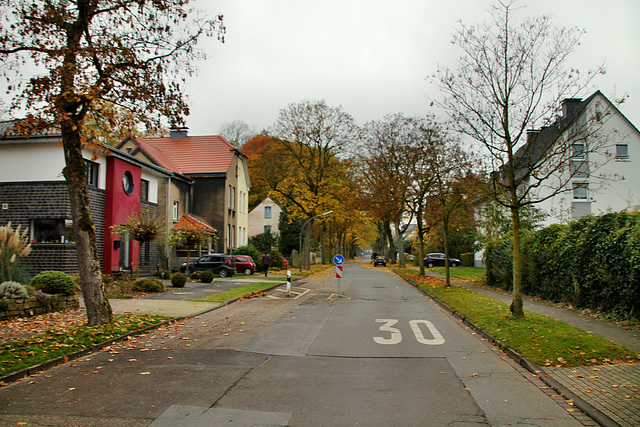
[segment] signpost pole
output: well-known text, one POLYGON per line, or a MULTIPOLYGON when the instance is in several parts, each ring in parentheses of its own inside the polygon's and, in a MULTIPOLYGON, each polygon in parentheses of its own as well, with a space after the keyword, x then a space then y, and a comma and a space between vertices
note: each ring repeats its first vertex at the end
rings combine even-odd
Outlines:
POLYGON ((345 260, 343 256, 339 254, 334 256, 333 261, 336 266, 336 277, 338 280, 338 295, 341 295, 341 279, 343 275, 343 271, 342 266, 345 260))

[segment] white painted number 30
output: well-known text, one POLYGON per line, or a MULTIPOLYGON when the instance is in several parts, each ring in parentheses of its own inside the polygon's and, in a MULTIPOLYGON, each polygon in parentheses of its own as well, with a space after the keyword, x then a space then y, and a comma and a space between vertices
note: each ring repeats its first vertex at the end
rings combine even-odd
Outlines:
MULTIPOLYGON (((422 344, 429 345, 442 345, 445 341, 440 333, 433 324, 432 322, 425 320, 412 320, 409 323, 417 341, 422 344), (433 337, 434 338, 425 338, 420 326, 421 324, 426 326, 433 337)), ((384 323, 379 327, 380 331, 387 332, 391 335, 388 337, 374 337, 374 341, 379 344, 391 345, 398 344, 402 341, 401 331, 393 327, 398 321, 398 319, 375 319, 376 323, 384 323)))

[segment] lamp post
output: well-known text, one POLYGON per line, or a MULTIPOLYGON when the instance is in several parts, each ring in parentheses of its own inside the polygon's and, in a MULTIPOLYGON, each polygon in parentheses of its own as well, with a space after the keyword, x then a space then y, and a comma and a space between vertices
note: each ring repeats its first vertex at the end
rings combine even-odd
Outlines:
POLYGON ((326 212, 315 216, 307 220, 303 225, 300 232, 299 239, 299 250, 300 248, 299 257, 300 264, 299 267, 299 271, 302 272, 302 233, 308 223, 312 220, 321 216, 324 216, 333 213, 333 210, 326 212))

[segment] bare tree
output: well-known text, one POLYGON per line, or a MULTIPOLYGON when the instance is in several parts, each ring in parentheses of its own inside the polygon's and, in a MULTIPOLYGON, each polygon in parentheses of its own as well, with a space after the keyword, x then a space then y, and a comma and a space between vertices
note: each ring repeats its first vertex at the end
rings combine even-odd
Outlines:
POLYGON ((257 135, 258 133, 255 128, 240 120, 234 120, 230 122, 225 122, 220 126, 219 134, 225 138, 229 142, 237 148, 241 150, 245 143, 257 135))
POLYGON ((577 122, 575 112, 570 104, 562 118, 555 120, 555 114, 562 99, 575 97, 601 69, 582 77, 576 69, 565 67, 568 58, 578 44, 582 31, 555 27, 547 17, 528 18, 519 23, 514 16, 517 10, 514 1, 500 1, 491 9, 489 21, 479 25, 468 26, 461 23, 454 36, 453 43, 461 48, 464 53, 455 72, 441 66, 432 78, 444 96, 444 100, 435 103, 448 112, 456 129, 482 143, 490 161, 490 166, 494 172, 490 193, 496 201, 510 210, 513 235, 513 301, 511 308, 514 317, 524 317, 522 302, 522 259, 520 243, 521 211, 525 206, 545 200, 562 191, 566 191, 571 178, 578 168, 570 170, 572 152, 578 140, 587 154, 602 148, 603 138, 586 122, 577 122), (527 131, 537 126, 543 125, 542 132, 530 132, 527 142, 527 131))
POLYGON ((197 41, 206 36, 217 36, 222 42, 225 30, 221 15, 211 20, 194 13, 189 7, 189 0, 106 0, 102 1, 72 0, 49 1, 41 0, 0 0, 0 68, 8 79, 14 95, 11 107, 15 111, 28 111, 30 115, 17 126, 26 135, 60 129, 66 164, 63 172, 69 191, 79 270, 89 324, 111 323, 112 313, 101 279, 101 271, 96 242, 96 232, 89 205, 83 148, 98 148, 96 127, 112 130, 119 121, 114 114, 121 108, 126 109, 149 128, 160 127, 165 116, 173 126, 182 124, 189 111, 181 87, 185 75, 193 72, 192 59, 204 57, 204 53, 196 48, 197 41), (22 82, 22 71, 31 69, 23 64, 34 64, 40 73, 22 82))

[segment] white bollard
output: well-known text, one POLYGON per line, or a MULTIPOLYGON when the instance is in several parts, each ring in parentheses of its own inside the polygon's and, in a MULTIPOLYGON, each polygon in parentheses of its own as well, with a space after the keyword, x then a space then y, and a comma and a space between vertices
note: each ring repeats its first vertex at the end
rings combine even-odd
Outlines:
POLYGON ((289 297, 290 297, 291 279, 291 271, 289 270, 287 270, 287 279, 286 292, 286 296, 289 297))

